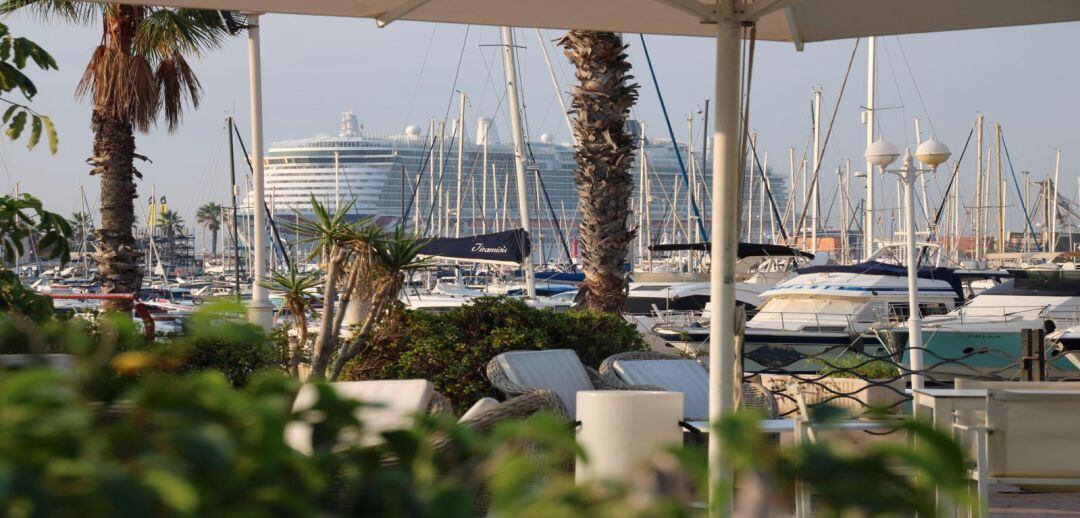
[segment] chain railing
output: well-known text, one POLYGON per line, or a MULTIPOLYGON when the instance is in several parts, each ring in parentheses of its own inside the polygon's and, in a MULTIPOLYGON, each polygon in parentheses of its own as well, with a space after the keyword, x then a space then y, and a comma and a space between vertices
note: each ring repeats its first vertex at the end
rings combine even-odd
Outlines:
MULTIPOLYGON (((1033 369, 1034 356, 1023 356, 1022 350, 1015 354, 989 346, 975 346, 963 349, 962 354, 949 356, 931 347, 920 347, 926 367, 918 371, 911 370, 906 359, 912 350, 871 334, 855 336, 847 345, 747 344, 747 350, 740 352, 746 381, 758 380, 776 397, 782 417, 793 417, 798 411, 795 386, 808 406, 826 404, 841 407, 856 415, 882 411, 897 413, 907 412, 912 398, 906 390, 912 375, 921 374, 929 387, 950 386, 957 377, 988 381, 1014 381, 1025 379, 1025 369, 1033 369), (761 352, 770 349, 769 355, 761 352)), ((1080 361, 1080 351, 1061 351, 1044 341, 1037 346, 1043 348, 1042 357, 1049 378, 1063 381, 1080 379, 1080 371, 1070 360, 1070 355, 1080 361)))

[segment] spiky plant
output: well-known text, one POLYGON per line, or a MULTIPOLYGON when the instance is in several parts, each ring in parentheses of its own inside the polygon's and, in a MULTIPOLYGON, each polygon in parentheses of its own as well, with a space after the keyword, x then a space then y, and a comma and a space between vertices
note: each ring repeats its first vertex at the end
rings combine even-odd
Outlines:
POLYGON ((222 209, 221 205, 215 202, 208 202, 198 208, 196 215, 196 222, 211 234, 211 240, 212 256, 217 256, 217 249, 218 237, 221 226, 221 219, 222 209))
MULTIPOLYGON (((26 10, 49 20, 61 20, 82 25, 101 24, 101 40, 94 49, 76 93, 90 99, 92 105, 91 126, 94 136, 91 174, 101 176, 101 220, 96 232, 98 246, 94 255, 104 293, 138 293, 143 276, 132 230, 135 222, 134 200, 137 196, 135 179, 142 177, 133 164, 136 158, 146 159, 135 152, 135 131, 146 133, 162 118, 170 132, 179 126, 186 103, 198 107, 201 91, 200 83, 187 60, 221 45, 229 32, 222 18, 216 11, 56 0, 5 0, 0 3, 0 15, 26 10)), ((131 312, 132 301, 105 301, 105 309, 131 312)))
POLYGON ((308 314, 313 311, 312 303, 317 297, 311 291, 319 286, 319 277, 317 272, 302 274, 297 271, 295 266, 290 264, 287 272, 272 271, 270 282, 264 285, 270 289, 282 291, 283 300, 283 310, 288 311, 297 330, 297 337, 295 341, 290 340, 287 363, 290 374, 297 375, 302 352, 307 343, 308 337, 308 314))
POLYGON ((300 244, 313 245, 308 260, 321 257, 325 275, 325 282, 323 290, 323 310, 318 334, 314 342, 311 366, 311 378, 316 379, 323 379, 337 339, 333 332, 338 294, 338 286, 342 279, 345 267, 353 250, 345 245, 355 233, 355 225, 348 220, 347 216, 352 207, 352 201, 338 208, 332 213, 312 194, 310 202, 314 216, 298 218, 297 223, 289 225, 291 231, 295 232, 301 236, 300 244))
POLYGON ((361 353, 378 325, 397 300, 405 281, 407 273, 428 266, 419 256, 427 241, 405 233, 399 226, 392 235, 378 234, 368 234, 366 239, 352 242, 357 257, 362 259, 361 279, 355 284, 362 295, 363 315, 357 330, 349 341, 343 344, 334 364, 330 377, 331 381, 338 379, 346 363, 361 353))
POLYGON ((631 82, 630 67, 621 37, 613 32, 571 31, 557 42, 565 49, 564 53, 576 69, 577 84, 572 91, 573 129, 578 141, 576 152, 576 180, 582 218, 579 231, 581 260, 585 275, 581 303, 584 307, 610 312, 620 311, 627 290, 627 279, 623 268, 635 231, 630 227, 631 209, 634 181, 630 169, 637 143, 625 126, 631 108, 636 102, 638 85, 631 82))

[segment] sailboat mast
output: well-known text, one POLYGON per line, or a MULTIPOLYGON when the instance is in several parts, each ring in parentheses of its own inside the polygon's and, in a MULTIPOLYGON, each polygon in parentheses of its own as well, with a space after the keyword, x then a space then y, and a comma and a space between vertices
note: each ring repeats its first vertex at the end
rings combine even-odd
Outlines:
POLYGON ((1056 149, 1056 154, 1053 185, 1050 209, 1050 230, 1051 242, 1049 251, 1053 253, 1057 251, 1058 234, 1057 230, 1058 210, 1059 177, 1061 153, 1060 149, 1056 149))
POLYGON ((975 211, 972 216, 974 230, 975 244, 973 253, 976 260, 981 260, 983 255, 983 239, 982 235, 984 230, 982 225, 983 219, 983 192, 984 150, 983 146, 984 120, 984 114, 978 113, 976 123, 977 128, 976 185, 976 192, 975 211))
POLYGON ((227 117, 229 141, 228 146, 229 149, 231 192, 233 242, 234 252, 234 288, 237 300, 240 301, 241 294, 240 285, 240 249, 238 215, 238 190, 236 180, 234 145, 234 120, 232 116, 227 117))
POLYGON ((813 176, 812 185, 810 186, 812 202, 811 212, 812 214, 811 220, 811 253, 816 254, 818 249, 818 242, 819 212, 820 198, 817 178, 820 170, 820 161, 821 157, 820 138, 821 98, 822 90, 820 86, 814 89, 813 114, 813 176))
MULTIPOLYGON (((865 115, 866 131, 866 144, 868 148, 874 141, 875 131, 874 125, 875 110, 876 38, 872 35, 868 40, 868 56, 867 95, 865 115)), ((866 189, 864 209, 865 215, 863 251, 863 259, 868 261, 873 253, 874 239, 874 211, 875 207, 874 200, 874 165, 867 159, 866 164, 866 189)))
POLYGON ((1006 234, 1004 222, 1004 186, 1002 174, 1002 142, 1001 127, 1000 123, 995 123, 996 153, 997 205, 998 231, 998 244, 997 248, 999 253, 1005 253, 1005 236, 1006 234))
POLYGON ((463 91, 459 91, 460 95, 460 108, 458 122, 456 130, 458 143, 457 154, 457 175, 455 201, 455 221, 454 238, 461 238, 462 189, 463 181, 463 145, 465 136, 464 133, 464 116, 466 100, 466 95, 463 91))
MULTIPOLYGON (((501 36, 503 47, 504 72, 507 86, 508 102, 510 110, 517 185, 518 205, 522 227, 525 232, 531 236, 531 225, 528 215, 528 198, 524 157, 524 147, 521 116, 516 73, 515 53, 511 28, 504 25, 501 29, 501 36)), ((529 299, 535 298, 535 283, 534 272, 531 257, 525 257, 524 262, 526 293, 529 299)))

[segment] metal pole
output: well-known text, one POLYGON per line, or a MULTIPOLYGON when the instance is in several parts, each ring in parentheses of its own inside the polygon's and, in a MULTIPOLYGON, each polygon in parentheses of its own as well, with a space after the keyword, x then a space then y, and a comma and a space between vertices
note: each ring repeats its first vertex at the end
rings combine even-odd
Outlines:
POLYGON ((902 178, 904 184, 906 231, 906 254, 909 300, 908 338, 912 389, 917 390, 924 388, 923 363, 923 348, 921 317, 919 305, 915 230, 914 209, 914 184, 917 171, 912 166, 912 158, 909 150, 905 150, 902 178))
POLYGON ((264 208, 263 137, 261 71, 259 13, 248 15, 249 26, 248 34, 250 97, 251 111, 253 187, 254 240, 252 300, 248 308, 248 320, 268 332, 273 326, 273 307, 268 298, 268 289, 262 285, 267 280, 266 215, 264 208))
MULTIPOLYGON (((515 56, 511 31, 510 27, 504 25, 501 29, 501 35, 504 53, 503 58, 504 68, 511 119, 517 188, 518 205, 522 228, 531 238, 531 225, 528 214, 528 198, 524 157, 524 147, 520 107, 518 96, 515 56)), ((535 282, 533 265, 530 257, 525 257, 524 262, 524 268, 527 299, 535 298, 535 282)))
MULTIPOLYGON (((710 367, 709 420, 715 424, 734 410, 735 359, 735 270, 739 209, 739 150, 738 139, 739 127, 740 25, 731 18, 731 4, 726 4, 717 25, 716 54, 715 131, 713 135, 713 202, 711 218, 711 273, 710 296, 715 317, 710 320, 710 367)), ((724 482, 731 482, 731 466, 725 459, 719 434, 710 434, 708 456, 711 516, 730 516, 732 512, 732 488, 724 482)))
MULTIPOLYGON (((874 166, 867 159, 866 166, 866 185, 865 218, 863 242, 863 260, 869 260, 874 251, 873 247, 874 235, 874 166)), ((868 62, 866 114, 866 145, 870 146, 874 141, 875 71, 875 57, 876 52, 875 37, 871 36, 868 40, 868 62)))

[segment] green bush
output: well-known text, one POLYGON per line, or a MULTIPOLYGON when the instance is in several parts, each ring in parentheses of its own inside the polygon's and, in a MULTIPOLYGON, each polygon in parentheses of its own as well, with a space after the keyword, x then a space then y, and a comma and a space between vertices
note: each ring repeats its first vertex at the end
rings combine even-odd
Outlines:
POLYGON ((222 305, 194 315, 188 323, 186 335, 161 346, 170 349, 172 354, 183 355, 181 371, 218 370, 236 387, 246 386, 256 373, 263 370, 280 369, 283 363, 280 350, 271 339, 256 326, 246 322, 219 316, 224 312, 234 309, 231 305, 222 305))
POLYGON ((519 299, 486 297, 443 314, 435 315, 426 312, 402 310, 387 321, 392 323, 380 330, 368 349, 347 365, 341 379, 346 380, 423 378, 433 382, 436 389, 451 399, 458 408, 466 408, 483 396, 497 396, 486 377, 485 367, 492 358, 503 352, 517 350, 573 349, 584 364, 595 367, 611 354, 627 351, 646 350, 647 346, 635 328, 617 315, 588 311, 558 312, 532 309, 519 299))
POLYGON ((887 361, 876 359, 859 354, 850 353, 829 360, 829 365, 822 362, 817 362, 821 367, 819 373, 829 377, 844 378, 879 379, 897 379, 901 374, 899 368, 894 364, 887 361))

